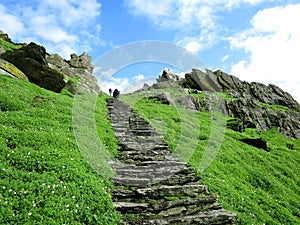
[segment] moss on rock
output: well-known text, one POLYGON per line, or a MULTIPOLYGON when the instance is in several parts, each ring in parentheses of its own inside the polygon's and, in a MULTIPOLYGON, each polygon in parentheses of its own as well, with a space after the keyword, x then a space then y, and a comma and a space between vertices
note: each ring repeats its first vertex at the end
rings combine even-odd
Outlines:
POLYGON ((10 63, 2 59, 0 59, 0 69, 1 69, 8 73, 8 74, 13 76, 14 77, 26 80, 27 82, 28 80, 28 79, 26 75, 20 70, 17 67, 10 63))

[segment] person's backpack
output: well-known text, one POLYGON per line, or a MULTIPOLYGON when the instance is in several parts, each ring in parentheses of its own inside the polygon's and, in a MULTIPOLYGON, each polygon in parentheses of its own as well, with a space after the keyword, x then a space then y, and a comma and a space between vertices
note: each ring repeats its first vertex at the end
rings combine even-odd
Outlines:
POLYGON ((118 97, 120 92, 116 89, 115 89, 113 93, 113 97, 116 98, 118 97))

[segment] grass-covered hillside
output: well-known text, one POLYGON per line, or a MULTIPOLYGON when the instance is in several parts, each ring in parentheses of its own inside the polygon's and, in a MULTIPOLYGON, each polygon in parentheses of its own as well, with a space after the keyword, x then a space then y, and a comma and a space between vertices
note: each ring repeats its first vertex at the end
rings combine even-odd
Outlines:
MULTIPOLYGON (((260 132, 255 129, 246 128, 246 132, 241 133, 228 129, 223 129, 224 124, 216 124, 217 113, 195 112, 185 110, 181 108, 163 104, 153 99, 137 94, 123 97, 123 100, 132 105, 135 110, 146 118, 163 133, 171 148, 180 156, 189 151, 190 158, 188 163, 201 171, 201 157, 208 157, 206 149, 211 147, 218 151, 216 157, 207 169, 201 173, 203 183, 207 185, 213 193, 217 193, 224 208, 238 213, 238 224, 300 224, 300 140, 294 140, 285 137, 274 129, 260 132), (268 151, 245 144, 239 140, 244 138, 255 139, 262 139, 267 142, 268 151), (220 148, 217 138, 222 138, 220 148), (224 136, 217 132, 225 132, 224 136), (195 126, 199 131, 195 130, 195 126)), ((172 90, 167 90, 177 96, 179 92, 172 90)), ((221 116, 221 119, 229 120, 233 118, 221 116)), ((203 93, 197 94, 200 99, 204 97, 203 93)), ((212 156, 217 152, 211 151, 212 156)))
MULTIPOLYGON (((114 209, 108 189, 113 188, 112 183, 95 171, 85 159, 75 137, 77 127, 72 123, 74 110, 74 96, 65 91, 59 94, 51 92, 25 81, 4 76, 0 76, 0 167, 1 171, 0 216, 0 224, 118 224, 119 217, 114 209)), ((140 93, 120 97, 153 124, 159 131, 165 134, 165 139, 174 151, 191 153, 190 164, 197 169, 207 146, 215 146, 218 151, 216 157, 207 169, 200 174, 203 178, 201 182, 208 185, 210 191, 219 195, 219 200, 225 209, 237 212, 239 224, 300 224, 300 174, 299 170, 300 156, 300 140, 289 139, 276 132, 276 128, 270 131, 258 132, 254 129, 248 129, 243 134, 226 128, 224 137, 213 127, 215 123, 213 117, 219 116, 202 111, 198 112, 187 111, 146 98, 140 93), (256 148, 238 141, 243 138, 261 138, 268 142, 269 152, 256 148), (218 143, 210 142, 211 135, 222 138, 220 149, 218 143), (199 127, 199 132, 194 132, 195 127, 199 127)), ((112 155, 116 154, 117 144, 108 119, 105 101, 106 95, 102 94, 98 97, 94 115, 97 133, 108 151, 112 155)), ((86 132, 86 139, 89 140, 89 131, 84 122, 89 123, 91 118, 83 117, 81 121, 86 132)), ((87 107, 83 103, 75 107, 87 107)), ((90 149, 94 154, 98 149, 90 149)), ((198 97, 204 97, 202 92, 198 97)))
MULTIPOLYGON (((25 224, 30 225, 37 224, 48 225, 60 224, 117 224, 118 216, 113 207, 109 193, 109 189, 112 184, 93 170, 83 158, 77 146, 73 131, 72 118, 73 96, 67 92, 59 94, 48 91, 26 81, 5 76, 0 76, 0 172, 1 176, 0 185, 0 224, 25 224)), ((116 143, 108 120, 105 102, 105 96, 100 96, 96 106, 97 126, 102 142, 108 144, 108 148, 112 153, 116 148, 116 143)))

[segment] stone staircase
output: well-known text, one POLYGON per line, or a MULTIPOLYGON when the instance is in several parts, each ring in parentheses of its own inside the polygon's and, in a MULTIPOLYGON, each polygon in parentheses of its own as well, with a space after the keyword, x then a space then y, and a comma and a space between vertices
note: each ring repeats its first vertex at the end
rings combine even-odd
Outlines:
POLYGON ((187 166, 187 163, 178 161, 170 152, 167 143, 163 141, 163 136, 155 131, 153 127, 140 116, 133 112, 131 108, 119 100, 107 99, 107 105, 110 115, 112 126, 119 143, 119 153, 116 160, 109 162, 115 172, 115 177, 111 179, 115 182, 115 189, 111 192, 116 209, 121 213, 121 225, 179 224, 185 225, 194 224, 236 224, 235 213, 222 209, 221 204, 217 202, 217 196, 209 193, 207 185, 201 185, 198 181, 202 178, 195 174, 194 168, 187 166))

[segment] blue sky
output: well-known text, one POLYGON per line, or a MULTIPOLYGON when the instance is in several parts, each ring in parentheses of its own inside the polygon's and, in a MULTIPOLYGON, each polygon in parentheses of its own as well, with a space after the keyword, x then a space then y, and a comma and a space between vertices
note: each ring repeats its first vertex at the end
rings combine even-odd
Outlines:
POLYGON ((298 66, 300 62, 300 31, 298 21, 300 21, 300 0, 167 0, 87 0, 83 1, 71 0, 34 0, 20 1, 2 0, 0 4, 0 29, 9 34, 13 42, 35 42, 44 46, 49 53, 57 53, 68 60, 70 53, 81 54, 88 51, 96 65, 97 76, 102 90, 107 91, 108 87, 121 89, 123 92, 135 90, 145 82, 149 83, 160 74, 165 67, 170 67, 178 73, 183 74, 190 71, 182 71, 160 62, 144 62, 126 64, 121 68, 112 68, 104 70, 96 64, 104 56, 131 43, 153 40, 171 43, 198 55, 210 70, 220 69, 241 79, 249 82, 256 81, 266 84, 273 83, 292 94, 294 98, 300 101, 300 79, 298 66))

